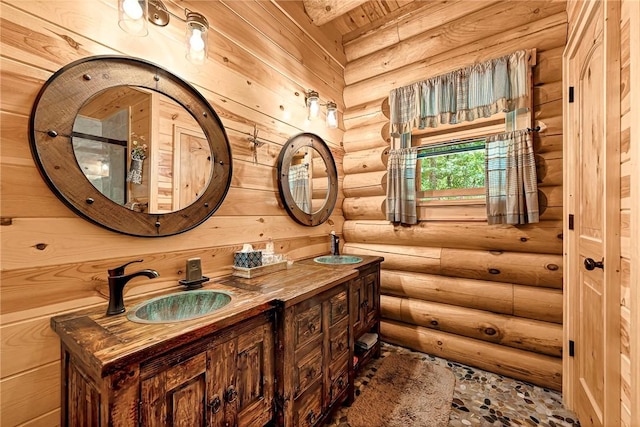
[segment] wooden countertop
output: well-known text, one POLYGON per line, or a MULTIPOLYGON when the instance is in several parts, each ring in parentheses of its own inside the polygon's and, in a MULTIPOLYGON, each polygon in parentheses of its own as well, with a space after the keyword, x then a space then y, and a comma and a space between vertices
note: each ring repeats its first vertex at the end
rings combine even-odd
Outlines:
MULTIPOLYGON (((228 276, 208 283, 202 289, 226 291, 232 295, 232 302, 211 314, 195 319, 170 323, 137 323, 129 320, 126 313, 114 316, 106 316, 106 307, 88 309, 51 318, 51 325, 74 356, 82 360, 85 366, 99 376, 106 376, 133 363, 137 363, 174 347, 186 344, 242 321, 270 310, 277 304, 292 305, 358 276, 357 267, 377 261, 378 257, 363 257, 362 263, 345 266, 325 266, 304 261, 296 262, 287 269, 251 279, 228 276)), ((128 310, 151 297, 147 296, 127 301, 128 310)))

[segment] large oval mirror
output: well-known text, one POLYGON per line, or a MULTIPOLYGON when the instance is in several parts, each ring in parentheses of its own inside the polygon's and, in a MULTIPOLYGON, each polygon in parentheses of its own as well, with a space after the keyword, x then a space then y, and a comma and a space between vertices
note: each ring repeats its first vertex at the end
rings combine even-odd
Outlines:
POLYGON ((337 198, 337 171, 334 159, 328 147, 322 138, 312 133, 301 133, 289 139, 280 152, 278 163, 278 183, 280 196, 286 210, 293 219, 302 225, 315 226, 321 224, 329 218, 334 209, 337 198))
POLYGON ((231 152, 227 137, 219 117, 202 95, 186 82, 154 64, 131 58, 102 56, 80 60, 61 69, 49 79, 37 97, 31 116, 30 135, 32 152, 43 177, 59 198, 83 217, 112 230, 136 236, 167 236, 189 230, 206 220, 221 204, 229 188, 231 179, 231 152))

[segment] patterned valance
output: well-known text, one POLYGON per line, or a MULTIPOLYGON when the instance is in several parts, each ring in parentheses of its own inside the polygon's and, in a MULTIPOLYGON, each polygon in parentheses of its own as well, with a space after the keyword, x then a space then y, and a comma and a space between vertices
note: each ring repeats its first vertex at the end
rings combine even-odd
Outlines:
POLYGON ((511 111, 517 108, 526 107, 529 94, 527 79, 527 51, 521 50, 511 54, 482 63, 473 65, 406 86, 392 90, 389 97, 390 107, 391 135, 396 137, 409 132, 414 128, 436 127, 440 124, 454 124, 490 116, 501 111, 511 111))

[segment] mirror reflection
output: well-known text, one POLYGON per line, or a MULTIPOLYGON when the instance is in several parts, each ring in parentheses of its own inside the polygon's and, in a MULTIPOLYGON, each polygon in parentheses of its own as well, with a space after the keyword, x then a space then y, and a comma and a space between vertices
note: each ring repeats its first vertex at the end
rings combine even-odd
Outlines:
POLYGON ((72 143, 75 156, 81 170, 92 185, 105 196, 116 203, 134 211, 154 214, 174 212, 193 204, 205 191, 211 178, 213 157, 207 138, 194 117, 175 101, 159 92, 134 86, 114 86, 94 95, 82 106, 73 124, 72 143))
POLYGON ((284 207, 288 214, 298 223, 308 226, 317 226, 328 220, 336 204, 338 189, 338 181, 336 165, 330 150, 322 138, 312 133, 304 132, 290 138, 283 146, 278 159, 278 191, 284 207))
POLYGON ((299 209, 308 214, 318 212, 325 204, 328 194, 329 181, 326 164, 318 151, 311 146, 300 148, 292 157, 288 175, 289 181, 289 185, 292 197, 299 209))

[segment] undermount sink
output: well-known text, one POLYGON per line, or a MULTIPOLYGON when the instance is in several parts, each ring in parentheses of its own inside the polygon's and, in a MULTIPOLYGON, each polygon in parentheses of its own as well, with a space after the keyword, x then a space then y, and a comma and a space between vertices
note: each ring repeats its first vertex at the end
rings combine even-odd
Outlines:
POLYGON ((322 256, 314 258, 314 261, 321 264, 333 264, 337 265, 352 264, 360 263, 363 259, 360 257, 348 255, 325 255, 327 256, 322 256))
POLYGON ((231 296, 224 292, 212 290, 190 290, 153 298, 135 306, 127 315, 128 319, 134 322, 143 323, 164 323, 184 321, 208 315, 225 306, 231 301, 231 296))

